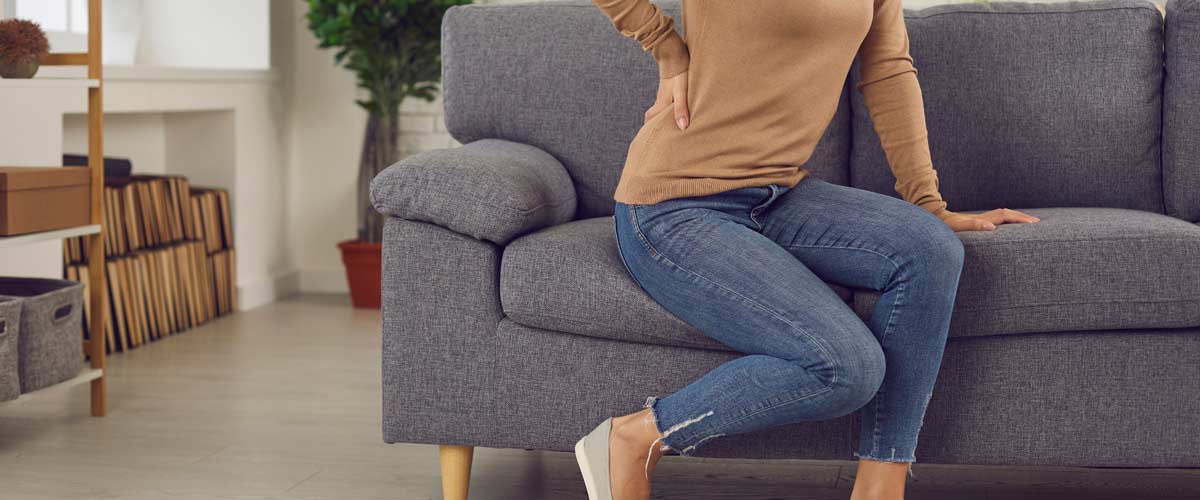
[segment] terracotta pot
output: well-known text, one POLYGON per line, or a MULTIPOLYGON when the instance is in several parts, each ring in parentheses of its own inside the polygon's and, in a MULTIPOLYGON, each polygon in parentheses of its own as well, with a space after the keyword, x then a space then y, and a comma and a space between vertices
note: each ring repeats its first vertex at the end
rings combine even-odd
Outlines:
POLYGON ((349 240, 338 243, 338 248, 341 250, 353 306, 357 308, 370 308, 379 309, 381 305, 381 262, 382 244, 364 242, 356 240, 349 240))
POLYGON ((12 63, 0 62, 0 77, 12 79, 28 79, 33 77, 37 72, 40 66, 40 60, 37 58, 32 58, 25 61, 12 63))

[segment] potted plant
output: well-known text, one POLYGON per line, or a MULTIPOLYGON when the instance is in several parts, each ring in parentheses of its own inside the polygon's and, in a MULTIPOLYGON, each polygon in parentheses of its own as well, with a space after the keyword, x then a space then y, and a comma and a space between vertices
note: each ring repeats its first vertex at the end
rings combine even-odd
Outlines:
POLYGON ((37 23, 21 19, 6 19, 0 21, 0 77, 24 79, 32 78, 38 71, 41 58, 49 52, 49 44, 45 34, 37 23))
POLYGON ((399 160, 399 111, 404 98, 412 97, 433 101, 441 73, 441 23, 445 11, 455 5, 471 3, 470 0, 308 0, 307 26, 315 34, 321 48, 336 48, 335 62, 355 72, 358 86, 365 91, 367 98, 356 102, 369 113, 358 171, 357 208, 358 238, 337 244, 341 250, 354 306, 379 308, 383 217, 370 206, 369 183, 381 171, 399 160))

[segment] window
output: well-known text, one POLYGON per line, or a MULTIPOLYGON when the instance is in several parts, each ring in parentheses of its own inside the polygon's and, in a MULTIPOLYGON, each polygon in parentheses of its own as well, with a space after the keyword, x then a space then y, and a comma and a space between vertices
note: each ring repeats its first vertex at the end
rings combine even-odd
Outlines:
POLYGON ((87 0, 0 0, 3 17, 15 17, 32 20, 40 24, 42 28, 46 32, 51 44, 51 50, 55 52, 76 52, 86 50, 86 34, 88 30, 87 0))
POLYGON ((41 24, 45 31, 83 33, 87 33, 87 9, 86 0, 9 0, 8 3, 12 4, 12 13, 17 17, 33 20, 41 24))

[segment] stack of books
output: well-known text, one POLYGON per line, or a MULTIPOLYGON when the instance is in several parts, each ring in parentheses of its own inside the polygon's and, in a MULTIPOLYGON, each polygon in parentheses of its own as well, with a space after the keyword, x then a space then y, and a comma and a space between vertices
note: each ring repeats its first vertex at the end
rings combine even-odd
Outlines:
MULTIPOLYGON (((106 280, 108 289, 104 332, 110 352, 128 350, 172 334, 186 330, 233 311, 235 302, 235 260, 228 192, 220 189, 192 187, 183 176, 135 175, 123 178, 107 178, 104 193, 106 280)), ((87 264, 83 237, 64 239, 65 278, 88 283, 87 264)), ((84 313, 90 317, 90 305, 84 313)))

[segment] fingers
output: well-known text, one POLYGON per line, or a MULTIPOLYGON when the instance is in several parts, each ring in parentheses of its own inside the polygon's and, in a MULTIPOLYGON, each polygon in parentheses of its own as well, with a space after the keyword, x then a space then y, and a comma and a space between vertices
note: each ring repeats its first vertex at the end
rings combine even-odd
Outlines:
POLYGON ((1005 208, 1001 208, 984 213, 982 216, 988 220, 996 224, 1011 223, 1030 223, 1039 221, 1039 218, 1019 211, 1005 208))
POLYGON ((1038 217, 1015 210, 1000 208, 976 215, 968 214, 957 214, 946 220, 947 224, 955 231, 990 231, 995 230, 997 225, 1007 223, 1029 223, 1041 221, 1038 217))
POLYGON ((673 109, 677 125, 681 130, 685 130, 688 126, 690 121, 690 116, 687 104, 687 76, 688 72, 686 71, 672 78, 672 85, 673 109))
POLYGON ((1037 222, 1041 218, 1015 210, 1007 209, 1003 209, 1005 218, 1003 222, 1028 223, 1037 222))

